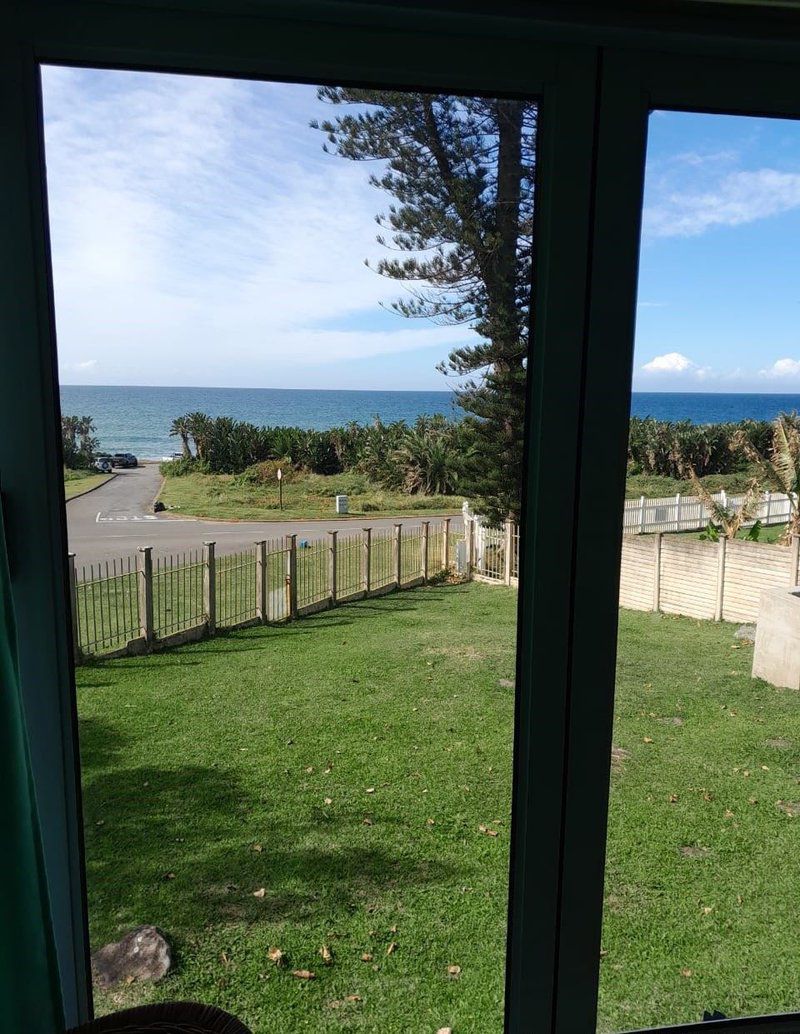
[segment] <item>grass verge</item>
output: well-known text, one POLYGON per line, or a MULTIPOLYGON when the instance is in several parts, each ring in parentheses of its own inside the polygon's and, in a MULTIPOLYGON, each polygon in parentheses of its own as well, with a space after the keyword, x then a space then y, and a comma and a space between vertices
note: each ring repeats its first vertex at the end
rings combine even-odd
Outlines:
POLYGON ((219 519, 252 520, 286 520, 316 518, 335 518, 335 495, 348 494, 350 516, 395 516, 458 513, 461 507, 462 497, 431 495, 412 495, 384 490, 374 485, 361 475, 349 474, 336 475, 294 474, 284 481, 284 507, 280 510, 277 482, 267 485, 247 483, 240 476, 193 473, 178 477, 166 477, 159 497, 169 509, 182 514, 219 519))
POLYGON ((114 475, 83 470, 76 470, 64 468, 64 493, 67 500, 99 486, 110 479, 114 475))

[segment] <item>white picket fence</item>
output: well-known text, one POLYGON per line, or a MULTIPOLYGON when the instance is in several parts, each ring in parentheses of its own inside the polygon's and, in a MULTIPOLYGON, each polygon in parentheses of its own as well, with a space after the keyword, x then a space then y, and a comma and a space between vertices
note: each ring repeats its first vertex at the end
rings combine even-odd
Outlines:
MULTIPOLYGON (((699 530, 706 527, 710 519, 710 514, 706 506, 697 496, 677 496, 654 498, 642 496, 638 499, 625 500, 623 523, 624 534, 637 534, 657 532, 673 532, 699 530)), ((744 525, 749 526, 759 520, 765 525, 786 523, 791 515, 792 505, 788 495, 781 493, 764 492, 753 520, 744 525)), ((713 498, 727 508, 737 510, 744 500, 745 495, 728 495, 724 490, 713 494, 713 498)))

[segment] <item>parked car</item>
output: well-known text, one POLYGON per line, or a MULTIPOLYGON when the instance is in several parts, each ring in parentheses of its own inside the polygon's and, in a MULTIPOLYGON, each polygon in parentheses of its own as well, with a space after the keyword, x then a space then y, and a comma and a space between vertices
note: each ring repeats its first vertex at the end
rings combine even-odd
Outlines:
POLYGON ((111 473, 113 464, 110 456, 102 455, 96 457, 94 461, 94 467, 98 472, 107 473, 111 473))
POLYGON ((111 458, 112 465, 115 466, 125 468, 136 468, 138 465, 138 459, 133 453, 115 453, 111 458))

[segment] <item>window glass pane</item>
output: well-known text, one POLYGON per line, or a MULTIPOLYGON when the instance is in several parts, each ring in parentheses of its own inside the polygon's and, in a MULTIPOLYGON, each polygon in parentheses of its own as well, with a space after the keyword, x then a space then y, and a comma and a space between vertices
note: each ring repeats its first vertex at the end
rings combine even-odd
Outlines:
POLYGON ((800 129, 791 121, 657 111, 650 118, 620 597, 620 621, 598 1029, 608 1031, 701 1021, 706 1015, 736 1016, 798 1010, 797 940, 790 914, 800 877, 796 822, 800 809, 800 684, 797 493, 800 482, 800 350, 797 335, 797 236, 800 229, 800 129))
POLYGON ((89 914, 98 1014, 153 1000, 195 999, 228 1008, 255 1030, 502 1030, 515 676, 520 490, 532 248, 535 104, 530 101, 315 87, 48 66, 43 71, 48 182, 59 351, 83 779, 89 914), (155 951, 151 973, 116 962, 119 950, 142 925, 155 951))

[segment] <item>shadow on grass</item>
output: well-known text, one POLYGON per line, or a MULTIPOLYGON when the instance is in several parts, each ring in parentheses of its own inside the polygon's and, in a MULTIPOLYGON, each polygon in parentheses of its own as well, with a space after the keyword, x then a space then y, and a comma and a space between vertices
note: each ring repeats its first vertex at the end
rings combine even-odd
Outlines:
POLYGON ((296 921, 313 918, 319 911, 343 919, 357 909, 379 908, 382 897, 393 890, 452 880, 451 866, 386 848, 386 841, 397 842, 397 820, 375 814, 371 828, 364 827, 362 811, 350 810, 340 814, 299 813, 286 805, 268 761, 264 765, 265 785, 258 793, 243 786, 234 766, 131 764, 125 738, 100 719, 81 720, 88 895, 95 947, 139 923, 153 923, 180 939, 221 924, 296 921), (254 892, 263 887, 266 893, 258 898, 254 892))

